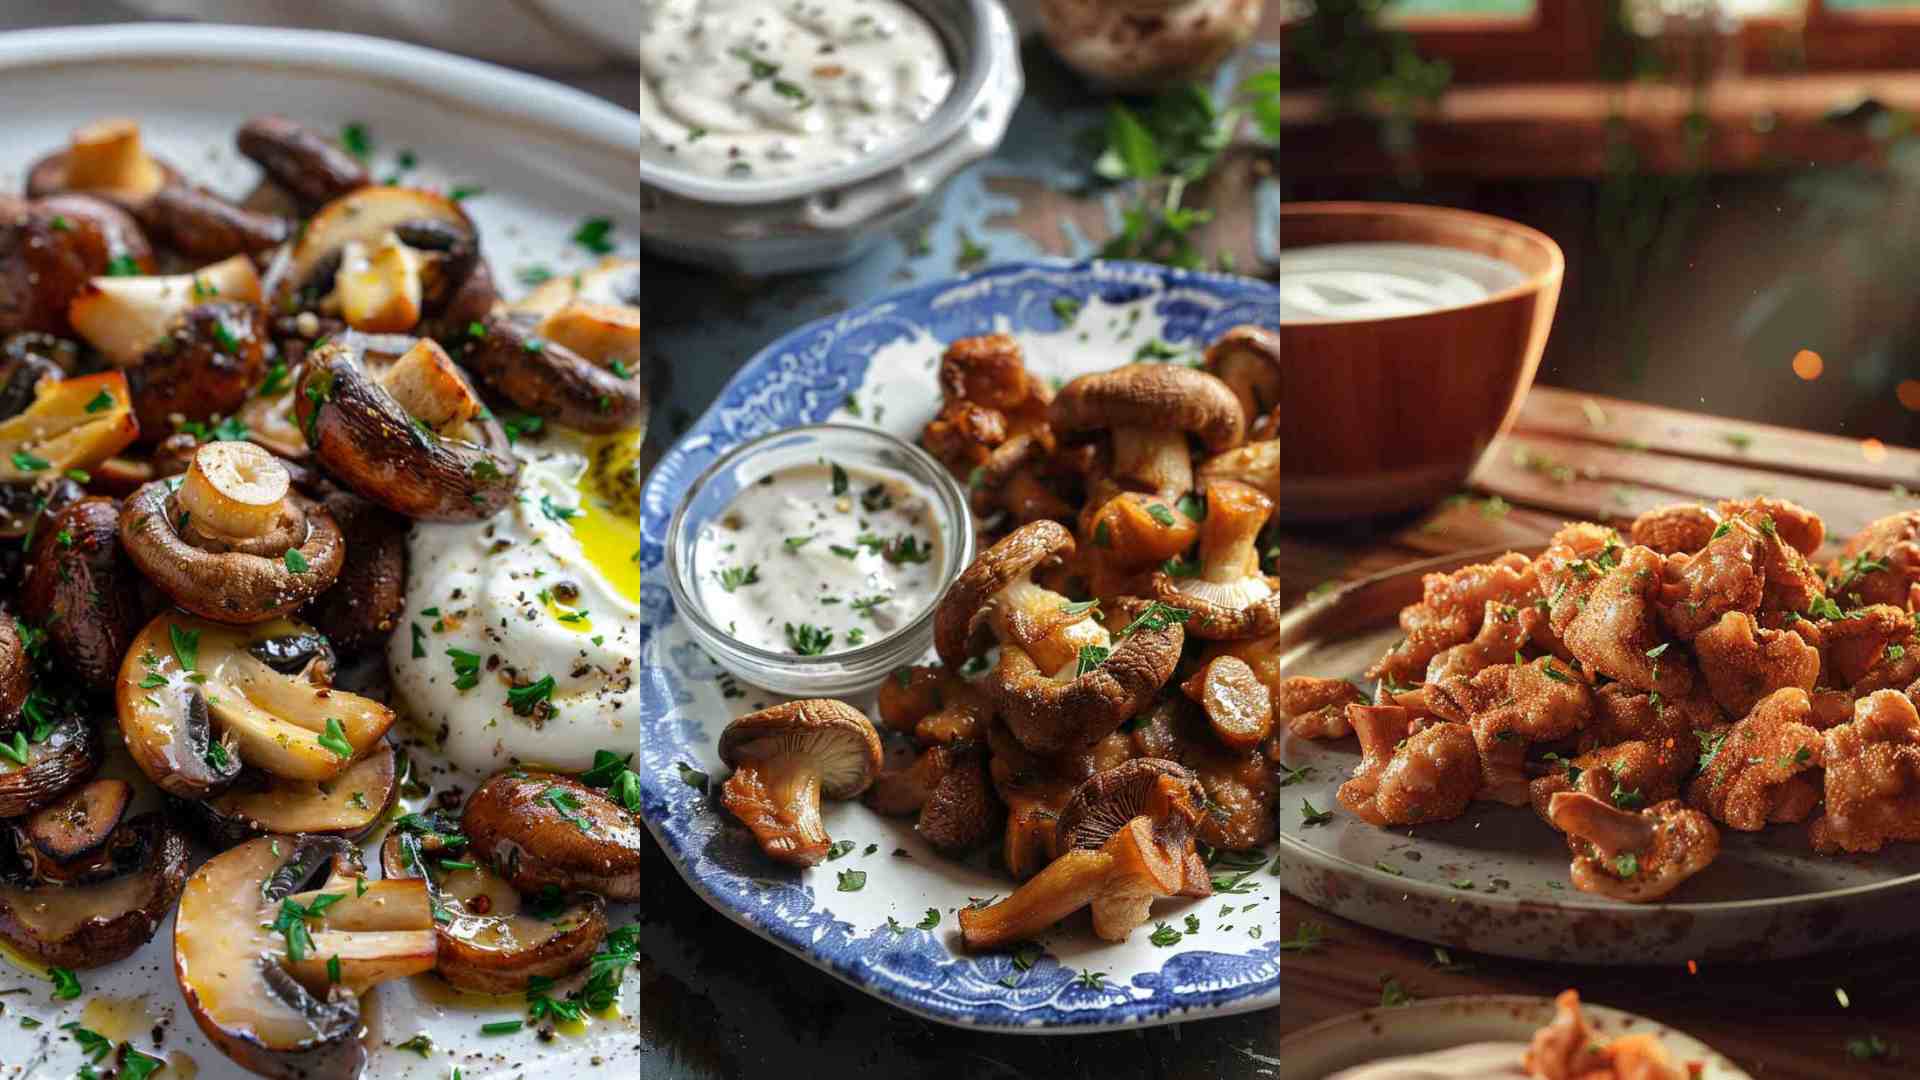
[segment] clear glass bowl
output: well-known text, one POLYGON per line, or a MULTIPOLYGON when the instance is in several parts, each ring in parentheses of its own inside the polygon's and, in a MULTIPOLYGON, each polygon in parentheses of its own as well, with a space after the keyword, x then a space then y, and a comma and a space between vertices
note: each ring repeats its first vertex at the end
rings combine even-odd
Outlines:
POLYGON ((734 639, 710 619, 702 604, 695 555, 698 537, 707 524, 724 513, 742 489, 766 476, 792 466, 812 465, 821 460, 905 476, 933 494, 942 533, 941 593, 974 558, 974 530, 966 492, 941 464, 919 448, 875 428, 841 424, 822 424, 783 430, 743 444, 717 460, 692 483, 670 522, 665 550, 667 583, 675 608, 693 637, 719 664, 746 682, 780 693, 801 697, 834 697, 870 691, 898 667, 918 662, 931 646, 936 603, 888 635, 843 652, 806 656, 767 650, 734 639))

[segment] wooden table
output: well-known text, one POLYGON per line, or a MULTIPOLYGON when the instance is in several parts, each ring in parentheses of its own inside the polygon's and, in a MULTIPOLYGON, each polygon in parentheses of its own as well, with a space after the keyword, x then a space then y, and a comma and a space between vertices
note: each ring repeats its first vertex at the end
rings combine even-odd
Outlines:
MULTIPOLYGON (((1769 494, 1794 500, 1824 515, 1833 549, 1870 520, 1920 504, 1920 451, 1742 422, 1535 387, 1513 432, 1494 445, 1471 480, 1472 489, 1415 518, 1283 533, 1281 571, 1288 605, 1326 588, 1429 556, 1487 546, 1540 544, 1569 517, 1625 523, 1640 512, 1665 503, 1769 494)), ((1309 921, 1324 926, 1323 945, 1283 957, 1279 1027, 1287 1033, 1357 1009, 1379 1007, 1386 977, 1416 997, 1508 993, 1548 995, 1575 986, 1590 1000, 1640 1013, 1690 1032, 1732 1057, 1758 1079, 1920 1076, 1920 935, 1908 945, 1750 967, 1604 968, 1525 962, 1453 951, 1443 962, 1431 946, 1366 928, 1289 896, 1283 901, 1283 931, 1290 940, 1309 921), (1863 1063, 1848 1056, 1848 1041, 1875 1035, 1905 1048, 1898 1063, 1863 1063)))

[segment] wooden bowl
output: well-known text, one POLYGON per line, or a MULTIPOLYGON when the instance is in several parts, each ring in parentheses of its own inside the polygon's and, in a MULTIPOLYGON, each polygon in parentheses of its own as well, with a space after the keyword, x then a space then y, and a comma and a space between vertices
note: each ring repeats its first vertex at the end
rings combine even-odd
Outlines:
POLYGON ((1488 446, 1513 423, 1546 344, 1564 273, 1564 257, 1556 242, 1535 229, 1488 215, 1434 206, 1363 202, 1283 203, 1280 234, 1283 249, 1353 241, 1440 245, 1491 256, 1513 265, 1526 276, 1522 282, 1467 305, 1396 317, 1281 323, 1283 487, 1282 520, 1323 521, 1388 514, 1423 507, 1459 490, 1488 446))

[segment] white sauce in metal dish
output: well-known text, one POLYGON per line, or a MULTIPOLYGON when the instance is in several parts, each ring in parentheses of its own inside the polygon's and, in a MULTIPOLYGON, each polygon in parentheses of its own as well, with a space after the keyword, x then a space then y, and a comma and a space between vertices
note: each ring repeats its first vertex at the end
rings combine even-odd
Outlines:
POLYGON ((1510 263, 1475 252, 1437 245, 1368 242, 1316 245, 1282 250, 1279 258, 1282 323, 1342 321, 1399 317, 1470 304, 1525 281, 1525 272, 1510 263))
POLYGON ((1514 1042, 1489 1042, 1470 1044, 1447 1050, 1394 1058, 1347 1069, 1333 1075, 1327 1080, 1508 1080, 1524 1080, 1529 1075, 1521 1064, 1527 1048, 1525 1044, 1514 1042))
POLYGON ((942 40, 932 24, 902 0, 642 0, 640 111, 645 135, 643 154, 648 161, 711 178, 745 181, 813 175, 871 157, 906 141, 929 119, 953 89, 955 72, 942 40))
POLYGON ((702 528, 694 547, 699 601, 708 619, 739 642, 770 651, 798 655, 829 655, 871 645, 905 626, 933 605, 943 589, 944 527, 934 495, 900 474, 822 464, 788 467, 745 486, 720 516, 702 528))

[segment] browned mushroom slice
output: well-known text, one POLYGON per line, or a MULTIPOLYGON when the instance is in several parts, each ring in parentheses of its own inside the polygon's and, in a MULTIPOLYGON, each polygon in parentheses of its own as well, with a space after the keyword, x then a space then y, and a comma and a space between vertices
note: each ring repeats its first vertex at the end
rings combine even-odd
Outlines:
POLYGON ((513 309, 545 317, 551 315, 574 303, 623 306, 637 309, 640 303, 641 267, 639 260, 608 256, 592 268, 578 273, 553 276, 515 304, 513 309))
POLYGON ((1271 731, 1275 712, 1271 694, 1246 662, 1234 656, 1220 656, 1211 660, 1181 687, 1183 692, 1203 707, 1215 736, 1228 747, 1237 750, 1247 750, 1258 746, 1271 731))
POLYGON ((597 790, 555 773, 497 773, 472 794, 461 819, 476 859, 488 863, 513 886, 530 893, 552 886, 564 892, 591 891, 613 900, 638 899, 640 886, 640 828, 637 817, 597 790))
POLYGON ((187 1005, 203 1033, 234 1062, 264 1076, 306 1080, 353 1080, 365 1066, 359 994, 375 983, 432 969, 435 949, 430 903, 423 882, 368 881, 354 872, 352 845, 338 837, 259 837, 215 857, 191 875, 181 896, 174 936, 174 974, 187 1005), (301 887, 331 865, 333 872, 320 889, 300 892, 301 887), (330 980, 329 961, 338 958, 339 981, 330 980))
POLYGON ((309 219, 275 287, 275 309, 305 309, 343 318, 353 329, 377 333, 406 332, 443 306, 476 267, 479 257, 478 235, 459 203, 435 193, 398 187, 367 186, 334 199, 309 219))
POLYGON ((11 486, 40 483, 74 469, 87 470, 114 455, 136 440, 139 431, 125 374, 104 371, 95 375, 37 384, 35 402, 24 411, 0 421, 0 484, 11 486))
POLYGON ((638 375, 639 327, 638 309, 575 303, 539 321, 529 314, 499 313, 483 321, 484 334, 467 342, 463 360, 482 382, 523 409, 584 432, 605 433, 636 427, 647 404, 638 375))
POLYGON ((893 816, 918 814, 915 830, 937 849, 961 852, 977 847, 1000 831, 1002 810, 988 778, 984 750, 978 743, 963 742, 930 746, 902 768, 882 770, 864 798, 876 812, 893 816))
POLYGON ((96 779, 32 814, 20 828, 23 853, 32 857, 38 876, 44 880, 68 880, 85 874, 85 867, 98 864, 92 857, 101 853, 125 816, 132 799, 132 789, 124 780, 96 779), (83 868, 78 876, 71 871, 76 867, 83 868))
POLYGON ((128 498, 120 519, 120 542, 135 565, 178 605, 206 618, 237 624, 264 622, 291 612, 333 583, 345 560, 345 544, 339 527, 320 503, 292 490, 289 470, 266 450, 249 442, 219 441, 200 446, 183 481, 159 480, 143 486, 128 498))
POLYGON ((7 749, 0 753, 0 818, 17 817, 50 803, 91 777, 98 768, 103 754, 99 734, 84 718, 72 715, 55 720, 42 739, 32 740, 28 731, 16 730, 7 736, 7 749))
POLYGON ((723 731, 719 746, 720 758, 735 770, 722 787, 722 804, 753 832, 764 853, 773 858, 805 867, 823 862, 832 843, 819 814, 822 798, 853 799, 869 788, 883 761, 877 732, 864 714, 846 703, 828 699, 792 701, 737 718, 723 731))
POLYGON ((492 515, 512 500, 519 467, 498 421, 485 412, 478 396, 438 346, 424 340, 375 374, 368 367, 378 356, 360 339, 333 340, 307 357, 298 388, 297 415, 318 460, 332 474, 358 494, 406 517, 427 520, 478 520, 492 515))
MULTIPOLYGON (((112 688, 121 662, 144 617, 139 574, 121 548, 118 535, 120 511, 113 499, 89 496, 46 517, 34 534, 29 570, 21 593, 21 615, 44 630, 61 665, 92 691, 105 692, 112 688)), ((0 690, 0 713, 5 712, 6 693, 0 690)))
POLYGON ((1112 475, 1122 488, 1178 498, 1193 488, 1192 459, 1187 436, 1197 437, 1211 453, 1238 446, 1245 437, 1246 419, 1233 390, 1213 375, 1177 364, 1141 363, 1076 378, 1056 394, 1050 420, 1058 433, 1110 430, 1113 450, 1112 475))
MULTIPOLYGON (((95 839, 93 826, 111 818, 103 817, 75 831, 82 844, 95 844, 91 849, 80 848, 74 859, 87 865, 88 873, 68 873, 64 880, 41 875, 37 870, 53 870, 59 863, 41 853, 34 866, 0 877, 0 936, 18 950, 43 963, 69 968, 95 967, 122 959, 150 940, 180 894, 186 877, 188 854, 186 840, 157 814, 145 814, 111 828, 104 838, 95 839)), ((42 835, 66 832, 59 826, 42 823, 37 818, 26 825, 38 846, 42 835)), ((103 814, 111 812, 111 798, 107 807, 96 807, 103 814)))
POLYGON ((438 942, 435 970, 452 985, 482 993, 503 994, 524 990, 533 978, 559 979, 586 966, 606 935, 605 901, 595 893, 558 894, 536 914, 521 893, 484 863, 470 860, 462 848, 446 846, 447 836, 395 830, 380 848, 383 871, 387 878, 424 878, 435 905, 438 942))
POLYGON ((1193 636, 1217 641, 1266 636, 1278 630, 1280 599, 1279 583, 1260 572, 1258 539, 1275 503, 1259 491, 1235 481, 1209 480, 1206 489, 1206 516, 1201 525, 1198 565, 1180 567, 1178 575, 1163 569, 1154 575, 1152 589, 1156 599, 1192 613, 1186 628, 1193 636))
POLYGON ((0 307, 0 332, 30 331, 62 335, 72 334, 67 312, 71 300, 87 287, 90 279, 114 269, 150 273, 155 263, 147 241, 133 218, 114 204, 76 193, 29 201, 0 195, 0 295, 7 299, 0 307))
POLYGON ((269 114, 251 118, 237 131, 236 144, 241 153, 259 165, 272 180, 310 210, 371 183, 364 165, 354 156, 327 139, 285 117, 269 114))
POLYGON ((217 300, 194 305, 177 317, 167 334, 156 342, 126 372, 144 442, 157 442, 189 423, 202 423, 218 416, 231 416, 244 406, 265 374, 268 331, 265 313, 253 303, 217 300))
POLYGON ((156 244, 192 259, 220 259, 240 254, 256 255, 285 242, 291 230, 285 219, 240 207, 205 189, 181 183, 163 187, 143 206, 140 217, 156 244))
POLYGON ((1003 901, 980 908, 968 907, 959 912, 963 939, 969 950, 1000 949, 1030 938, 1082 907, 1091 907, 1095 934, 1105 941, 1122 941, 1146 919, 1154 898, 1179 894, 1189 887, 1190 864, 1195 856, 1193 826, 1200 814, 1198 785, 1184 768, 1171 762, 1137 759, 1092 777, 1075 792, 1059 821, 1061 856, 1003 901))
POLYGON ((170 612, 151 621, 131 645, 119 675, 115 704, 129 751, 148 778, 169 793, 187 799, 205 799, 234 783, 243 762, 286 780, 334 781, 377 745, 394 720, 393 713, 377 701, 331 687, 321 664, 287 674, 254 653, 253 648, 272 639, 308 635, 309 629, 287 620, 236 628, 170 612))
POLYGON ((184 811, 198 822, 210 840, 223 848, 256 836, 271 834, 306 834, 338 836, 356 841, 368 834, 390 809, 398 793, 397 752, 384 742, 330 781, 287 780, 259 770, 244 770, 232 787, 204 801, 181 800, 184 811))
POLYGON ((1264 441, 1251 442, 1208 458, 1199 465, 1196 471, 1196 480, 1203 485, 1216 480, 1236 481, 1258 490, 1277 503, 1280 498, 1279 485, 1280 445, 1277 438, 1264 441))
POLYGON ((188 273, 157 276, 95 276, 73 298, 66 312, 76 332, 118 367, 131 367, 139 363, 156 344, 168 338, 195 307, 210 302, 257 304, 262 297, 260 280, 249 258, 235 256, 188 273))

